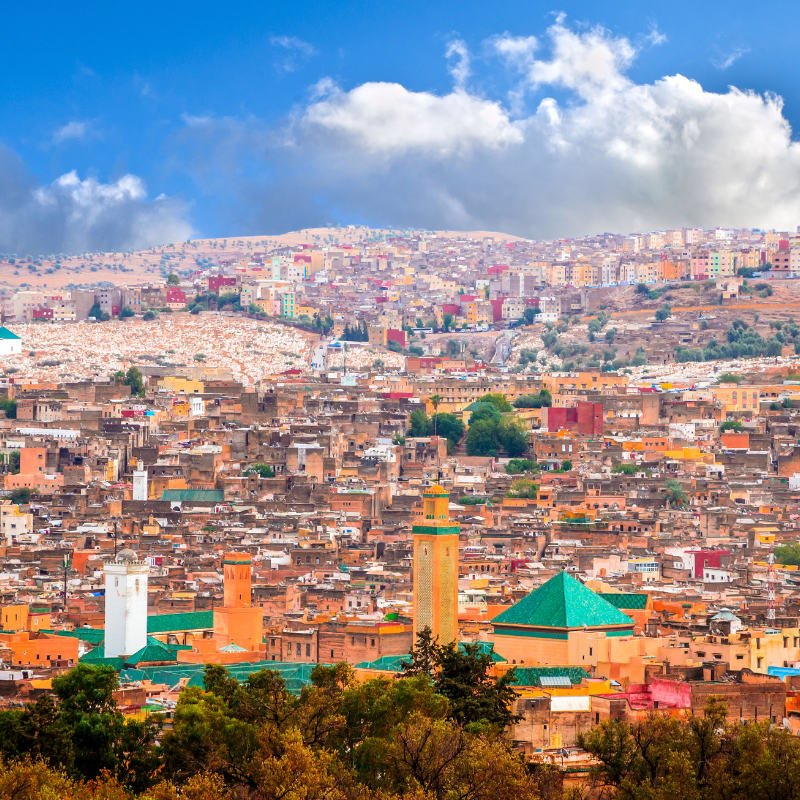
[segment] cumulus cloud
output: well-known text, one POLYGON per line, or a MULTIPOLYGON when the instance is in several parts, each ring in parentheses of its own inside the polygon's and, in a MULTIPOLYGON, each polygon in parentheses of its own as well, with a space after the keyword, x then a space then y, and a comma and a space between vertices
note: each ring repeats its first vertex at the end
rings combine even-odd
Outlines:
MULTIPOLYGON (((730 89, 724 93, 706 92, 698 82, 676 74, 647 84, 635 84, 626 73, 637 54, 637 45, 600 27, 573 29, 560 16, 542 37, 499 35, 487 45, 516 77, 515 90, 535 103, 535 110, 518 113, 501 102, 465 89, 468 66, 458 50, 448 51, 451 65, 464 68, 454 75, 456 88, 445 95, 410 90, 396 83, 365 83, 346 92, 329 82, 278 130, 259 129, 234 156, 238 164, 261 162, 258 180, 243 179, 241 167, 235 175, 240 207, 248 208, 248 225, 259 232, 306 226, 335 218, 405 226, 501 230, 533 238, 684 226, 794 226, 800 222, 800 153, 778 97, 730 89)), ((230 123, 210 121, 203 131, 208 139, 229 137, 230 123)), ((237 143, 249 139, 236 130, 237 143)))
POLYGON ((186 219, 186 206, 179 200, 162 196, 149 201, 142 179, 133 175, 125 175, 114 182, 102 183, 94 178, 80 179, 74 171, 61 176, 48 185, 39 185, 19 157, 7 148, 0 146, 0 251, 37 254, 91 250, 107 251, 144 248, 165 242, 187 239, 193 232, 186 219))
POLYGON ((445 157, 455 155, 464 156, 477 147, 493 149, 512 143, 522 143, 523 135, 518 126, 511 122, 506 111, 498 103, 472 95, 459 88, 447 95, 439 96, 426 92, 413 92, 396 83, 366 83, 348 92, 343 92, 336 87, 328 85, 328 95, 309 105, 300 122, 300 134, 330 146, 332 136, 343 148, 355 147, 366 154, 377 157, 395 157, 414 152, 421 155, 445 157))

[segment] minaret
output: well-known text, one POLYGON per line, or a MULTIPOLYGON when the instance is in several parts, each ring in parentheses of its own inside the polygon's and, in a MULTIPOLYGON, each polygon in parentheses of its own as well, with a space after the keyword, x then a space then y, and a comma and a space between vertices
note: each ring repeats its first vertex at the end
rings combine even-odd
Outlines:
POLYGON ((124 549, 117 554, 115 561, 104 566, 105 584, 105 657, 131 656, 147 645, 147 600, 149 565, 145 562, 140 562, 135 552, 129 549, 124 549))
POLYGON ((223 606, 214 608, 214 635, 218 649, 234 644, 251 652, 258 652, 263 638, 263 612, 261 608, 252 606, 252 597, 251 558, 249 553, 230 553, 223 553, 224 599, 223 606))
POLYGON ((412 527, 414 546, 413 591, 415 636, 426 627, 430 628, 434 638, 438 638, 440 644, 446 644, 458 640, 458 569, 459 553, 458 549, 460 526, 449 519, 449 493, 441 486, 435 485, 423 493, 424 511, 424 520, 412 527))
POLYGON ((137 469, 133 471, 133 501, 146 501, 148 498, 148 471, 143 467, 143 463, 140 459, 137 465, 137 469))

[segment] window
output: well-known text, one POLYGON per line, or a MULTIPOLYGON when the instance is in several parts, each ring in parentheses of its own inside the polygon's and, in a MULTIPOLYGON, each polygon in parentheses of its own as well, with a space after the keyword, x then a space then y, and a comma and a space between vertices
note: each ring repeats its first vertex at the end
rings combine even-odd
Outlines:
POLYGON ((298 657, 301 656, 301 643, 297 643, 296 646, 296 654, 298 657))
POLYGON ((306 657, 311 657, 311 646, 310 644, 306 644, 306 657))

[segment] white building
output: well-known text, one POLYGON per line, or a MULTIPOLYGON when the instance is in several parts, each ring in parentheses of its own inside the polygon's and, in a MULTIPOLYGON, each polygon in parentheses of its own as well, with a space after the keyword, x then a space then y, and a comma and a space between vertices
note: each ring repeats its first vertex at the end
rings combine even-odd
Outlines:
POLYGON ((149 564, 138 560, 137 553, 126 548, 118 553, 114 562, 104 566, 105 582, 105 658, 133 655, 147 645, 147 595, 149 564))
POLYGON ((0 328, 0 356, 19 354, 22 352, 22 339, 4 326, 0 328))

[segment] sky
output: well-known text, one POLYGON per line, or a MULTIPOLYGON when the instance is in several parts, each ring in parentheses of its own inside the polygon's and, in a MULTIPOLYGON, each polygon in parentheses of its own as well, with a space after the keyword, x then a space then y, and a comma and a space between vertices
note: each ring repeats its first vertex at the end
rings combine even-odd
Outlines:
POLYGON ((682 227, 757 227, 794 230, 800 222, 800 66, 786 37, 800 22, 800 4, 617 1, 612 3, 460 2, 285 2, 55 3, 38 4, 12 4, 3 9, 6 34, 0 54, 0 253, 33 254, 137 249, 187 238, 273 234, 329 224, 360 224, 393 228, 495 230, 535 239, 682 227))

